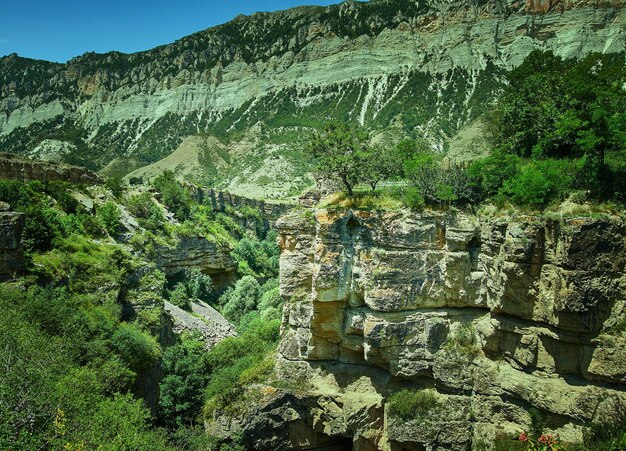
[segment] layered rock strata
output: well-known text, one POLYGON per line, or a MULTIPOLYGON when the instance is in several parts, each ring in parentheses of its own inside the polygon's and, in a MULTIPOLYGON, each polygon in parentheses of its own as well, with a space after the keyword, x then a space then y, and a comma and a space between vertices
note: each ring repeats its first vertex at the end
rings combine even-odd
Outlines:
POLYGON ((101 184, 105 181, 100 176, 93 172, 81 167, 43 161, 27 159, 13 154, 0 153, 0 178, 24 181, 38 180, 44 182, 59 181, 63 181, 76 184, 86 184, 90 185, 101 184))
POLYGON ((614 419, 626 403, 625 304, 626 225, 621 218, 569 218, 558 221, 529 217, 483 219, 461 213, 426 213, 319 210, 297 212, 279 220, 281 255, 281 294, 287 298, 279 356, 279 373, 286 381, 308 381, 299 391, 279 391, 258 408, 254 427, 247 422, 251 436, 274 420, 275 441, 258 440, 251 445, 258 448, 310 449, 322 443, 340 445, 348 439, 356 449, 475 449, 502 434, 511 437, 532 427, 531 407, 546 419, 543 427, 567 442, 580 442, 585 425, 614 419), (390 407, 390 395, 402 389, 433 392, 436 401, 428 415, 411 419, 395 417, 390 407))
POLYGON ((156 248, 156 266, 163 271, 168 278, 184 275, 185 272, 197 270, 205 274, 211 275, 214 283, 218 288, 223 287, 234 281, 237 263, 230 253, 230 248, 208 240, 203 236, 189 237, 181 236, 174 246, 161 246, 156 248))
POLYGON ((21 240, 22 233, 25 225, 25 214, 9 211, 10 207, 7 203, 0 202, 0 279, 10 277, 21 270, 23 266, 23 248, 21 240))
MULTIPOLYGON (((550 50, 565 58, 579 58, 591 52, 620 53, 626 49, 626 17, 623 0, 601 1, 447 1, 382 0, 366 2, 349 1, 326 8, 314 7, 245 16, 149 51, 127 55, 115 51, 105 55, 87 54, 62 64, 24 59, 14 54, 0 59, 0 148, 31 155, 85 159, 101 169, 116 159, 118 170, 131 170, 166 157, 189 137, 246 132, 260 125, 280 136, 286 127, 305 126, 332 118, 357 122, 377 131, 392 128, 426 137, 437 148, 442 149, 458 131, 485 112, 503 84, 504 73, 517 66, 535 49, 550 50)), ((299 156, 291 157, 280 175, 301 175, 299 156)), ((249 155, 213 155, 214 161, 259 157, 252 148, 249 155)), ((257 169, 247 178, 254 179, 268 174, 257 169)))

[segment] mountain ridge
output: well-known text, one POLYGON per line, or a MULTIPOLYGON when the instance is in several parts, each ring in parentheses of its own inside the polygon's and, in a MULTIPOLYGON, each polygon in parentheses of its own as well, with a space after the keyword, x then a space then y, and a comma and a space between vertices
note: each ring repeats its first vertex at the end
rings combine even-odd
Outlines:
MULTIPOLYGON (((425 136, 437 150, 447 150, 452 138, 486 111, 504 82, 505 72, 518 65, 534 49, 551 50, 566 58, 579 57, 590 52, 619 53, 626 49, 626 17, 622 1, 484 1, 428 2, 379 0, 367 3, 347 2, 327 7, 300 7, 288 10, 244 16, 147 51, 130 54, 115 52, 103 54, 86 53, 64 64, 27 60, 13 55, 0 59, 0 146, 2 150, 86 165, 110 173, 127 173, 165 158, 179 147, 187 137, 209 135, 231 141, 259 126, 264 137, 258 141, 258 153, 283 159, 290 175, 301 180, 293 186, 270 186, 280 196, 306 184, 306 172, 296 168, 302 149, 284 137, 296 134, 301 141, 305 134, 300 129, 312 130, 331 118, 356 122, 391 141, 402 136, 425 136), (287 141, 268 154, 272 140, 287 141)), ((247 179, 261 176, 238 158, 228 178, 213 175, 212 182, 237 190, 237 174, 247 179)))

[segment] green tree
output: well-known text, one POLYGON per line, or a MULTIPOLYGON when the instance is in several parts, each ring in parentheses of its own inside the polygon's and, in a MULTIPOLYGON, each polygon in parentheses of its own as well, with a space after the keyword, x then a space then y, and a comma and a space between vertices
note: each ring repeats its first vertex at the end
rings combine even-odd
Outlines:
POLYGON ((362 153, 362 161, 363 181, 367 183, 374 192, 379 182, 392 179, 398 177, 402 174, 401 170, 402 166, 398 164, 396 149, 386 147, 379 145, 374 145, 362 153))
POLYGON ((503 185, 505 181, 513 178, 518 172, 518 165, 520 162, 520 158, 514 155, 503 152, 495 152, 486 158, 475 161, 469 166, 468 170, 469 184, 473 192, 473 195, 476 200, 482 200, 490 196, 495 196, 503 185))
POLYGON ((115 203, 111 202, 107 202, 97 210, 97 217, 111 236, 115 236, 119 230, 121 218, 121 214, 119 208, 115 203))
POLYGON ((162 174, 155 178, 153 182, 154 187, 161 193, 163 204, 175 215, 178 220, 183 221, 190 217, 192 200, 190 193, 183 187, 181 183, 177 181, 174 173, 170 170, 165 170, 162 174))
POLYGON ((439 163, 432 152, 415 154, 411 159, 405 161, 404 165, 404 169, 406 176, 411 184, 417 189, 426 202, 431 203, 436 203, 440 200, 437 194, 439 187, 443 180, 443 173, 439 163))
POLYGON ((201 271, 196 269, 186 274, 187 280, 187 288, 188 292, 192 298, 203 301, 208 302, 213 294, 213 283, 210 276, 202 273, 201 271))
POLYGON ((178 307, 191 312, 191 297, 188 291, 186 284, 183 282, 178 282, 175 286, 173 290, 170 291, 169 296, 169 302, 178 307))
POLYGON ((578 187, 589 190, 593 196, 600 198, 618 192, 617 186, 610 185, 616 181, 607 165, 607 153, 622 151, 626 145, 626 91, 622 88, 626 82, 626 68, 623 63, 623 55, 609 55, 591 54, 581 60, 563 60, 548 52, 535 51, 528 56, 524 63, 508 75, 509 84, 498 103, 497 111, 491 117, 491 128, 494 132, 495 145, 499 148, 522 157, 568 159, 585 158, 584 171, 577 181, 578 187))
POLYGON ((367 134, 346 122, 333 122, 325 126, 323 131, 314 135, 307 149, 310 154, 316 159, 318 171, 331 178, 337 179, 342 183, 351 198, 354 194, 354 188, 363 178, 363 163, 365 158, 367 134))
POLYGON ((256 310, 260 295, 260 285, 254 277, 247 275, 238 281, 233 291, 229 294, 227 303, 223 306, 223 312, 224 316, 235 324, 239 324, 240 319, 247 313, 256 310))
POLYGON ((121 323, 111 338, 111 343, 112 347, 135 372, 139 372, 148 369, 157 362, 161 355, 159 346, 154 337, 144 332, 133 324, 121 323))
POLYGON ((163 356, 162 367, 165 376, 160 384, 159 415, 169 427, 178 427, 184 424, 194 424, 202 406, 203 400, 203 391, 209 379, 210 371, 205 358, 206 350, 203 344, 189 337, 183 337, 181 342, 166 349, 163 356))
POLYGON ((126 182, 121 177, 117 176, 113 176, 106 179, 105 186, 108 190, 109 189, 115 198, 119 198, 123 195, 126 190, 127 186, 126 182))

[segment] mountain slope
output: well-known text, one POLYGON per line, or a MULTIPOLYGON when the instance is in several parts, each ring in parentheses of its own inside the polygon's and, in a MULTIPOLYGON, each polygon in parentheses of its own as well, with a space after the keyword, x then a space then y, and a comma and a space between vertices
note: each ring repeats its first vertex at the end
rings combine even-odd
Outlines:
MULTIPOLYGON (((486 111, 502 83, 504 72, 518 65, 535 48, 549 49, 564 57, 579 57, 590 52, 623 52, 626 46, 626 16, 623 1, 513 1, 507 0, 443 1, 376 0, 368 3, 348 2, 326 8, 302 7, 280 12, 241 16, 229 23, 188 36, 172 44, 134 54, 86 54, 63 64, 29 60, 13 55, 0 59, 0 150, 59 159, 112 173, 126 173, 164 158, 178 148, 189 136, 215 137, 237 150, 254 135, 252 164, 247 164, 247 154, 227 152, 205 168, 201 163, 194 177, 237 190, 236 177, 252 166, 259 166, 245 174, 245 180, 255 180, 267 174, 263 166, 253 163, 272 153, 285 160, 279 172, 289 178, 306 174, 299 149, 307 130, 331 118, 357 122, 372 130, 392 130, 389 139, 404 135, 424 135, 440 151, 463 128, 486 111)), ((292 186, 269 181, 265 191, 286 195, 292 186)), ((205 163, 213 160, 209 152, 205 163)))

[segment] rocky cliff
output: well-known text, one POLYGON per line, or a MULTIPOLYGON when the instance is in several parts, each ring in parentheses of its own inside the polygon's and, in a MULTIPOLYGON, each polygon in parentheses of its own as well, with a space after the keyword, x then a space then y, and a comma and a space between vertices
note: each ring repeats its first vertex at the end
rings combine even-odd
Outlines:
POLYGON ((481 218, 458 212, 428 213, 318 210, 295 212, 279 221, 281 256, 281 291, 286 299, 277 373, 289 389, 272 391, 238 427, 243 429, 256 449, 312 449, 317 446, 362 450, 465 449, 491 449, 497 435, 512 437, 531 428, 538 416, 544 418, 543 429, 557 434, 566 442, 580 442, 586 425, 616 418, 626 404, 626 312, 626 223, 617 217, 549 220, 538 217, 481 218), (402 389, 428 393, 431 400, 410 418, 398 418, 390 408, 390 396, 402 389))
POLYGON ((23 246, 21 240, 22 233, 25 225, 25 214, 16 212, 10 211, 10 206, 4 202, 0 202, 0 280, 6 277, 10 277, 21 270, 23 266, 23 246))
POLYGON ((63 181, 78 184, 88 184, 90 185, 103 183, 103 179, 95 173, 86 169, 81 167, 24 158, 17 155, 0 153, 0 178, 24 181, 38 180, 43 182, 58 181, 63 181))
POLYGON ((517 65, 534 49, 551 50, 563 57, 579 57, 590 52, 623 53, 626 42, 626 14, 622 0, 515 1, 511 0, 449 1, 375 0, 365 3, 351 1, 328 7, 303 7, 275 13, 260 13, 191 35, 172 44, 135 54, 87 54, 63 64, 29 60, 12 55, 0 59, 0 149, 88 164, 92 168, 124 173, 158 160, 180 147, 181 151, 168 165, 185 165, 190 157, 202 169, 197 177, 237 189, 255 192, 290 188, 285 180, 303 176, 307 169, 298 150, 298 140, 306 129, 332 117, 361 123, 372 130, 385 130, 389 133, 425 135, 437 149, 447 148, 452 137, 484 112, 502 84, 502 74, 517 65))

